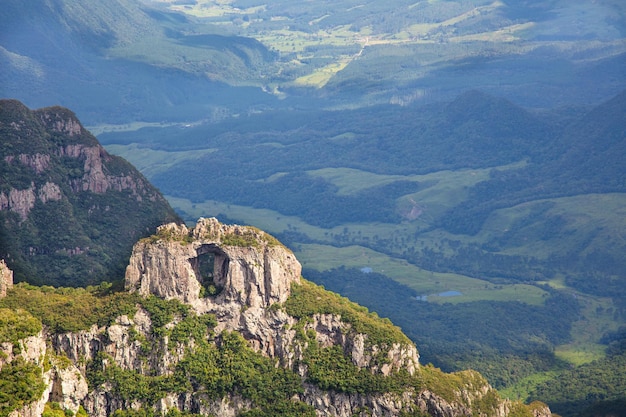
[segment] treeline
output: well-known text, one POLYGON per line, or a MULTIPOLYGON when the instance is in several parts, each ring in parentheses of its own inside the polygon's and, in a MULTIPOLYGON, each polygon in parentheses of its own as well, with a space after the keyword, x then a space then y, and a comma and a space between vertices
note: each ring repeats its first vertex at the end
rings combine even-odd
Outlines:
POLYGON ((363 272, 357 269, 348 269, 342 267, 323 272, 307 269, 302 273, 305 277, 328 289, 339 293, 362 305, 366 305, 383 317, 388 317, 404 331, 418 345, 423 362, 431 362, 447 371, 463 369, 469 366, 481 372, 496 387, 509 386, 525 376, 557 366, 557 361, 553 352, 554 346, 568 341, 571 323, 579 317, 579 306, 573 297, 552 290, 544 306, 534 306, 519 302, 506 302, 484 301, 456 304, 437 304, 419 301, 416 292, 381 274, 363 272))
POLYGON ((564 371, 557 377, 541 383, 531 394, 530 398, 535 399, 539 398, 550 405, 552 411, 566 416, 610 416, 621 417, 626 416, 626 375, 624 371, 626 367, 626 336, 622 333, 623 338, 618 343, 613 343, 608 351, 609 355, 602 359, 564 371))

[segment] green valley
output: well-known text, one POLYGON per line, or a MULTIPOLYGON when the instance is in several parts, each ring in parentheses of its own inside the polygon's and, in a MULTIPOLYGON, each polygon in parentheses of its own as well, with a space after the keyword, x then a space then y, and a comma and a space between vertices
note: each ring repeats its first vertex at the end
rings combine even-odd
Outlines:
POLYGON ((528 111, 497 98, 471 92, 450 103, 433 106, 387 106, 318 113, 300 121, 298 112, 273 113, 266 129, 257 115, 191 128, 142 129, 131 133, 102 133, 100 138, 122 156, 141 164, 147 154, 167 155, 168 164, 149 164, 150 177, 168 197, 171 203, 186 220, 209 215, 229 221, 256 225, 273 233, 294 250, 303 265, 305 277, 364 305, 395 322, 421 347, 422 357, 447 370, 474 367, 515 398, 542 374, 558 378, 567 366, 579 366, 604 357, 603 337, 624 325, 624 295, 617 283, 622 282, 626 191, 620 183, 624 164, 617 161, 580 172, 577 154, 590 147, 606 155, 622 155, 623 140, 583 132, 601 131, 608 118, 593 115, 617 115, 624 104, 624 94, 586 113, 584 131, 570 133, 579 122, 579 115, 528 111), (184 150, 171 144, 177 137, 184 138, 184 150), (556 169, 561 180, 553 181, 556 169), (616 180, 599 183, 610 176, 616 180))

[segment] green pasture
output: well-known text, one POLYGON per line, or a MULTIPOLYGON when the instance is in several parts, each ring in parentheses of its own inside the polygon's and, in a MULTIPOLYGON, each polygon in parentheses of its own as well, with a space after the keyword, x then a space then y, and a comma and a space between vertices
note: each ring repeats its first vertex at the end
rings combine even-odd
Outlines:
MULTIPOLYGON (((451 188, 456 192, 460 189, 474 185, 489 178, 489 174, 492 169, 496 169, 503 170, 517 168, 524 166, 524 161, 504 166, 486 168, 482 169, 465 169, 453 171, 439 171, 422 175, 383 175, 361 170, 350 168, 326 168, 308 171, 309 175, 321 177, 338 187, 338 194, 347 195, 356 193, 372 187, 385 185, 399 180, 421 182, 428 184, 435 184, 440 187, 451 188)), ((350 134, 346 133, 340 138, 332 138, 334 139, 351 138, 350 134)), ((420 192, 419 195, 428 197, 430 193, 420 192)))
POLYGON ((399 239, 403 236, 414 233, 415 229, 402 227, 394 224, 384 223, 346 224, 329 229, 313 226, 294 216, 287 216, 279 212, 267 209, 261 209, 225 203, 212 200, 197 203, 193 203, 189 200, 170 196, 166 196, 171 205, 178 211, 184 212, 188 218, 195 219, 202 217, 210 217, 223 214, 232 219, 261 228, 271 234, 277 234, 287 231, 301 233, 316 241, 327 243, 329 248, 336 237, 344 238, 350 241, 362 239, 368 240, 381 239, 399 239))
POLYGON ((435 303, 453 303, 453 304, 477 301, 499 301, 503 302, 516 301, 532 305, 543 305, 549 294, 545 291, 535 286, 523 284, 503 285, 495 285, 485 281, 483 287, 475 285, 474 281, 480 281, 467 277, 471 280, 467 286, 462 282, 455 290, 461 292, 462 296, 441 296, 434 294, 428 296, 428 301, 435 303))
POLYGON ((214 217, 220 214, 225 215, 240 222, 257 227, 271 234, 281 233, 285 228, 285 224, 291 225, 294 230, 301 230, 307 224, 295 216, 286 216, 278 212, 267 209, 257 209, 249 207, 230 204, 212 200, 207 200, 203 202, 193 203, 189 200, 170 196, 165 196, 172 206, 178 211, 184 212, 188 218, 194 221, 201 217, 214 217))
POLYGON ((500 395, 505 398, 508 398, 512 400, 518 400, 525 401, 530 395, 533 389, 541 383, 548 381, 558 376, 558 371, 549 371, 547 372, 542 372, 533 374, 523 378, 515 384, 503 389, 499 390, 500 395))
POLYGON ((571 332, 572 340, 570 343, 559 346, 555 349, 556 356, 561 359, 576 366, 596 360, 604 357, 606 346, 596 343, 605 334, 609 332, 616 331, 622 323, 614 319, 614 307, 611 299, 572 292, 572 296, 576 297, 582 307, 582 312, 579 319, 573 323, 571 332))
POLYGON ((535 305, 542 305, 547 297, 547 293, 539 288, 531 285, 516 284, 512 285, 495 285, 487 281, 451 273, 441 273, 424 270, 401 259, 392 257, 361 246, 351 246, 339 248, 327 245, 311 244, 299 244, 297 248, 296 255, 304 267, 322 271, 340 267, 361 269, 367 267, 413 289, 420 295, 427 295, 428 302, 441 303, 460 303, 485 300, 492 301, 517 301, 535 305), (437 295, 446 291, 457 291, 463 294, 459 296, 446 297, 437 295))
POLYGON ((158 150, 142 147, 137 144, 132 144, 128 145, 107 145, 106 149, 111 153, 122 157, 130 162, 148 178, 156 174, 167 170, 174 166, 178 163, 197 158, 215 151, 211 149, 171 152, 158 150))
POLYGON ((584 255, 586 247, 605 247, 608 253, 613 252, 612 247, 622 247, 626 239, 626 193, 607 193, 605 194, 590 194, 534 201, 495 211, 487 220, 481 231, 476 237, 476 242, 498 239, 506 241, 502 253, 531 256, 544 259, 553 254, 562 254, 572 251, 581 251, 584 255), (547 224, 552 219, 560 224, 551 233, 547 233, 547 224), (534 212, 541 207, 550 207, 538 216, 534 212))
POLYGON ((95 137, 103 133, 112 132, 125 132, 136 131, 145 127, 169 127, 177 125, 176 123, 147 122, 141 122, 137 121, 135 122, 120 124, 101 124, 93 126, 88 126, 86 127, 95 137))

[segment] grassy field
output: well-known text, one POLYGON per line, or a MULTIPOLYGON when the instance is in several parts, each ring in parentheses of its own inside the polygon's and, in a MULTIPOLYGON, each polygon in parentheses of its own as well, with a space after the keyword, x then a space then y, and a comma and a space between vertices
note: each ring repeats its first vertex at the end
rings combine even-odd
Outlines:
POLYGON ((122 157, 129 161, 146 176, 149 177, 170 168, 178 163, 201 157, 208 153, 215 152, 211 149, 174 152, 161 151, 139 146, 135 144, 129 145, 109 145, 105 148, 111 153, 122 157))
POLYGON ((614 307, 612 302, 609 298, 595 297, 577 293, 576 296, 579 299, 583 309, 580 319, 574 323, 572 330, 572 342, 565 345, 558 346, 555 351, 556 356, 565 361, 574 365, 580 365, 604 357, 606 346, 599 344, 598 341, 602 336, 608 332, 617 330, 619 326, 613 315, 614 307))
POLYGON ((500 395, 511 400, 524 400, 529 397, 530 393, 534 387, 541 383, 552 379, 558 375, 558 372, 554 371, 547 372, 543 372, 534 374, 524 378, 516 384, 505 389, 499 390, 500 395))
MULTIPOLYGON (((85 127, 95 136, 108 132, 127 132, 136 131, 142 128, 147 127, 167 127, 174 126, 177 124, 171 123, 147 122, 132 122, 134 123, 116 124, 103 124, 92 126, 85 127)), ((123 151, 123 147, 121 147, 115 151, 123 151)))

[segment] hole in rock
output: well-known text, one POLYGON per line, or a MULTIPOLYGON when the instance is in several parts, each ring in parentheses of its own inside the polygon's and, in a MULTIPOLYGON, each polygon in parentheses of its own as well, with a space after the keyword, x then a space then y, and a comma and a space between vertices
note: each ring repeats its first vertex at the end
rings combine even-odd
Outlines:
POLYGON ((190 260, 202 287, 200 297, 211 297, 219 295, 224 288, 228 271, 229 260, 225 253, 216 245, 202 245, 197 251, 197 257, 190 260))

